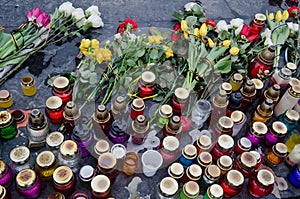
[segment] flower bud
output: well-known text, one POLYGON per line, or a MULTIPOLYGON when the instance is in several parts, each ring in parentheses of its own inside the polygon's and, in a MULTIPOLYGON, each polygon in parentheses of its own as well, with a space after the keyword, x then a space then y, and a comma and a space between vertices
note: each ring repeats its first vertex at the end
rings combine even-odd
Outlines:
POLYGON ((282 15, 283 17, 283 21, 285 21, 289 18, 289 14, 287 10, 284 10, 282 15))
POLYGON ((229 48, 230 44, 231 46, 231 41, 229 40, 225 40, 221 43, 227 48, 229 48))
POLYGON ((200 36, 204 37, 205 35, 206 37, 207 31, 207 27, 205 23, 202 23, 202 24, 200 28, 200 36))
POLYGON ((281 12, 279 9, 276 13, 276 21, 279 22, 281 21, 283 17, 281 12))
POLYGON ((269 15, 269 19, 272 20, 275 18, 274 15, 274 13, 270 13, 269 15))
POLYGON ((210 48, 213 48, 215 44, 214 43, 212 39, 210 38, 208 38, 208 44, 210 48))
POLYGON ((194 35, 198 37, 200 36, 200 32, 199 28, 195 28, 194 31, 194 35))
POLYGON ((186 20, 182 20, 181 23, 181 29, 184 33, 185 32, 188 30, 188 25, 186 20))
POLYGON ((233 56, 234 56, 238 55, 239 52, 239 48, 234 46, 230 48, 232 49, 229 50, 229 53, 233 56))

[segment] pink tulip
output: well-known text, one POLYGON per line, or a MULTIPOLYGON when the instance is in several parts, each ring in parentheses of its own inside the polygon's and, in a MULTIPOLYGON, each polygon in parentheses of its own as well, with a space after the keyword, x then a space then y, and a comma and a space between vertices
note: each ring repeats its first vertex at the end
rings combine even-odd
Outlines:
POLYGON ((46 28, 50 25, 50 17, 46 12, 45 14, 44 12, 40 14, 36 19, 36 23, 40 26, 42 26, 46 28))
POLYGON ((36 7, 38 8, 34 8, 32 11, 28 11, 26 15, 26 17, 28 21, 32 21, 38 17, 41 13, 41 12, 40 8, 36 7))
POLYGON ((29 10, 26 15, 27 20, 30 21, 34 20, 32 14, 31 10, 30 12, 29 10))

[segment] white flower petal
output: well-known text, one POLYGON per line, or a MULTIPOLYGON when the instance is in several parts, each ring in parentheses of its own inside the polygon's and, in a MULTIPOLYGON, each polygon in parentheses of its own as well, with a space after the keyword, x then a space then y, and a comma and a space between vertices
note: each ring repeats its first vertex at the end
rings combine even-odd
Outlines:
POLYGON ((101 13, 99 11, 98 6, 93 5, 91 6, 85 10, 85 13, 87 16, 88 17, 94 14, 95 15, 101 16, 101 13))
POLYGON ((191 11, 193 7, 193 6, 197 3, 192 2, 188 3, 184 5, 185 11, 191 11))
POLYGON ((97 28, 105 26, 104 25, 104 24, 100 16, 98 15, 93 15, 93 14, 87 19, 88 20, 86 21, 91 23, 93 28, 97 28))
POLYGON ((72 17, 75 18, 78 22, 78 20, 82 20, 86 17, 85 16, 84 12, 82 8, 76 8, 72 13, 72 17))
POLYGON ((65 2, 59 6, 58 10, 60 11, 58 12, 65 13, 63 14, 67 17, 71 16, 72 12, 76 9, 72 6, 72 3, 68 1, 66 2, 65 2))
POLYGON ((217 23, 216 28, 216 32, 218 32, 218 33, 224 30, 227 31, 228 31, 228 27, 226 21, 225 20, 221 20, 217 23))
POLYGON ((236 27, 237 28, 244 24, 244 20, 239 18, 234 18, 236 19, 232 19, 230 22, 230 24, 231 28, 236 27))

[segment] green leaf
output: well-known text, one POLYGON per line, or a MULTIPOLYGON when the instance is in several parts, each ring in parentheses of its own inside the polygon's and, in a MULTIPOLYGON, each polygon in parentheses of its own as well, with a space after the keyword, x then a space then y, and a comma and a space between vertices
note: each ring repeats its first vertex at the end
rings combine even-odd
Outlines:
POLYGON ((11 40, 11 38, 10 34, 9 34, 2 32, 0 39, 0 47, 1 47, 5 44, 11 40))
POLYGON ((0 62, 0 68, 4 67, 5 66, 19 64, 25 57, 26 59, 26 55, 21 56, 19 57, 8 61, 0 62))
POLYGON ((126 60, 128 66, 132 67, 136 66, 136 62, 134 60, 130 59, 128 60, 126 60))
POLYGON ((278 36, 277 44, 281 44, 284 45, 289 36, 290 32, 289 28, 287 27, 289 26, 283 26, 285 27, 281 27, 281 30, 278 36))
POLYGON ((184 20, 186 20, 189 27, 193 27, 195 25, 197 21, 197 17, 193 16, 189 16, 184 20))
POLYGON ((151 59, 155 59, 154 60, 159 58, 158 51, 157 49, 152 49, 149 55, 151 59))
POLYGON ((231 70, 231 68, 232 62, 228 60, 223 60, 225 61, 220 61, 215 64, 214 67, 216 71, 217 69, 220 73, 225 74, 230 72, 231 70))
POLYGON ((223 30, 218 34, 219 39, 221 40, 225 40, 229 38, 229 33, 227 31, 223 30))
POLYGON ((234 62, 238 60, 239 56, 231 56, 232 63, 233 62, 234 62))
POLYGON ((184 19, 184 16, 181 14, 177 12, 175 12, 171 15, 180 21, 184 19))

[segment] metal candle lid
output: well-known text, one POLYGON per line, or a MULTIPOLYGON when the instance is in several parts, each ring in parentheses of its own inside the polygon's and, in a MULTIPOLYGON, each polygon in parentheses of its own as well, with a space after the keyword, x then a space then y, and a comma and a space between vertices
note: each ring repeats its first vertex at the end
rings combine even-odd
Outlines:
POLYGON ((212 162, 212 156, 209 152, 203 151, 205 152, 201 152, 198 156, 197 161, 201 166, 207 166, 211 164, 212 162))
POLYGON ((237 83, 241 83, 243 80, 243 76, 239 73, 235 73, 232 78, 233 81, 237 83))
POLYGON ((173 113, 172 111, 172 107, 170 105, 166 104, 164 104, 164 106, 163 104, 159 110, 159 113, 161 117, 168 118, 172 117, 173 113))
POLYGON ((222 90, 221 89, 213 99, 213 104, 219 107, 225 107, 227 106, 229 102, 228 100, 226 91, 222 90))
POLYGON ((255 155, 250 152, 243 152, 240 157, 240 159, 241 163, 247 167, 247 168, 251 168, 255 167, 257 163, 257 159, 255 155))
POLYGON ((262 89, 264 85, 262 81, 260 79, 254 78, 250 80, 254 81, 253 82, 255 86, 256 90, 261 90, 262 89))
POLYGON ((27 147, 23 146, 18 146, 20 147, 15 147, 15 148, 11 150, 10 155, 10 157, 11 161, 17 164, 22 164, 28 160, 30 155, 30 151, 27 147))
POLYGON ((58 192, 52 192, 48 197, 47 199, 65 199, 65 197, 62 193, 58 192))
POLYGON ((250 128, 251 132, 255 135, 259 137, 262 137, 267 133, 268 129, 266 125, 264 123, 260 122, 254 122, 252 126, 252 128, 250 128))
POLYGON ((17 175, 16 178, 16 182, 18 186, 26 188, 27 187, 28 187, 32 186, 35 182, 37 178, 35 171, 30 169, 23 169, 25 170, 21 170, 17 175))
POLYGON ((233 161, 231 157, 226 155, 224 155, 220 157, 217 161, 217 165, 222 169, 223 169, 227 170, 231 168, 232 166, 233 161))
POLYGON ((292 110, 290 109, 286 111, 286 116, 289 120, 294 121, 295 121, 295 122, 299 120, 299 116, 300 117, 298 112, 294 110, 292 110))
POLYGON ((188 90, 182 87, 178 87, 180 88, 176 88, 174 92, 174 94, 178 102, 182 102, 182 103, 186 102, 187 98, 188 100, 189 94, 188 90))
POLYGON ((280 93, 280 86, 278 84, 274 84, 274 85, 265 91, 264 94, 265 98, 267 98, 271 99, 276 102, 277 101, 278 101, 280 93))
POLYGON ((36 159, 36 162, 38 166, 43 167, 48 167, 52 166, 55 161, 55 155, 50 151, 44 151, 40 153, 39 153, 36 159))
POLYGON ((0 175, 4 173, 5 172, 7 167, 5 162, 2 160, 0 160, 0 175))
POLYGON ((93 167, 89 165, 86 165, 82 167, 79 172, 79 176, 81 180, 86 181, 90 181, 92 178, 94 174, 94 169, 93 167))
POLYGON ((197 150, 195 146, 191 144, 187 144, 182 151, 182 155, 186 158, 190 159, 194 159, 197 155, 197 150))
POLYGON ((223 196, 224 192, 222 187, 218 184, 214 184, 210 186, 207 192, 207 193, 209 196, 209 198, 214 199, 221 199, 223 196))
POLYGON ((11 100, 11 96, 8 90, 0 90, 0 101, 5 102, 9 102, 7 101, 11 100))
POLYGON ((108 152, 101 154, 98 159, 98 166, 103 169, 109 169, 107 170, 114 168, 116 166, 117 160, 115 155, 109 152, 108 152))
POLYGON ((291 62, 289 62, 286 64, 286 68, 288 68, 293 74, 297 69, 297 65, 291 62))
POLYGON ((292 72, 289 68, 282 68, 279 72, 279 76, 284 79, 287 80, 291 78, 292 72))
POLYGON ((174 163, 170 165, 168 169, 169 173, 172 173, 170 174, 174 176, 171 177, 175 176, 174 177, 178 178, 182 177, 184 173, 184 169, 182 165, 179 163, 174 163))
POLYGON ((199 165, 195 164, 190 165, 187 169, 187 174, 191 179, 198 180, 200 179, 202 173, 202 169, 199 165))
POLYGON ((137 98, 133 100, 131 107, 133 110, 138 111, 143 110, 145 108, 145 104, 143 100, 144 99, 139 98, 137 98))
POLYGON ((0 126, 3 127, 8 126, 12 119, 11 113, 7 111, 0 111, 0 126))
POLYGON ((94 120, 99 123, 104 123, 109 121, 111 116, 110 115, 110 114, 106 107, 104 106, 106 105, 98 105, 97 110, 96 108, 95 112, 92 117, 93 117, 94 120))
POLYGON ((139 115, 132 121, 132 125, 131 126, 133 131, 138 134, 142 134, 146 133, 149 129, 149 123, 146 119, 144 115, 139 115))
POLYGON ((289 88, 290 87, 297 85, 299 86, 300 84, 300 80, 296 78, 291 78, 291 79, 288 84, 289 84, 289 88))
POLYGON ((211 138, 207 135, 201 135, 197 141, 198 145, 203 149, 209 149, 211 147, 212 143, 212 142, 211 138))
POLYGON ((266 98, 262 103, 262 104, 258 106, 257 110, 260 115, 268 117, 272 115, 273 114, 274 104, 273 100, 269 98, 266 98))
POLYGON ((163 148, 164 148, 169 151, 174 151, 178 149, 179 147, 179 142, 178 138, 177 138, 174 136, 168 136, 163 139, 163 144, 162 142, 163 148))
POLYGON ((61 133, 56 131, 51 133, 47 136, 46 141, 47 145, 51 148, 57 148, 63 143, 64 139, 64 135, 61 133))
POLYGON ((220 168, 216 165, 212 164, 213 165, 209 165, 205 170, 205 173, 206 177, 207 177, 212 180, 216 180, 220 177, 221 173, 221 172, 220 168))
POLYGON ((218 121, 218 125, 217 125, 220 130, 223 131, 231 130, 232 129, 234 124, 233 120, 229 117, 225 116, 221 116, 223 117, 220 117, 218 121))
POLYGON ((147 86, 153 86, 155 84, 155 80, 156 78, 154 73, 150 71, 146 71, 142 73, 141 78, 142 83, 147 86))
POLYGON ((232 137, 228 135, 224 134, 223 134, 221 135, 220 135, 217 142, 220 147, 227 150, 232 148, 234 144, 234 141, 232 137))
POLYGON ((256 95, 256 89, 254 84, 252 80, 247 80, 246 82, 241 89, 242 96, 243 95, 247 97, 252 97, 256 95))
POLYGON ((68 101, 70 102, 67 102, 66 106, 65 106, 63 114, 64 118, 71 120, 75 120, 79 118, 81 114, 81 113, 77 106, 73 101, 68 101))
POLYGON ((26 87, 32 87, 30 86, 34 85, 34 81, 33 77, 29 76, 23 76, 21 80, 21 85, 22 85, 26 87))
POLYGON ((46 107, 52 110, 53 110, 57 109, 61 107, 63 103, 62 104, 62 99, 57 96, 53 96, 49 97, 46 101, 46 107))
POLYGON ((53 81, 53 85, 55 89, 62 90, 62 91, 67 90, 69 86, 69 82, 68 78, 64 77, 58 77, 53 81))
POLYGON ((236 110, 235 112, 234 110, 230 116, 231 120, 235 123, 233 124, 242 124, 240 123, 244 122, 245 118, 245 114, 241 111, 236 110))
POLYGON ((236 187, 241 186, 244 182, 244 177, 240 171, 236 170, 231 170, 229 171, 228 171, 227 175, 227 179, 229 183, 236 187))
POLYGON ((91 187, 94 192, 99 193, 104 193, 108 191, 110 187, 110 181, 108 177, 104 175, 99 175, 95 176, 91 182, 91 187))
POLYGON ((181 124, 181 120, 179 116, 175 115, 174 115, 168 123, 167 126, 167 130, 171 133, 175 134, 180 133, 182 128, 181 124))
POLYGON ((251 141, 246 137, 243 137, 239 140, 238 145, 242 146, 241 147, 241 148, 246 149, 250 149, 252 145, 251 141))
POLYGON ((263 185, 267 187, 273 185, 275 181, 274 176, 269 170, 265 169, 262 169, 258 171, 257 176, 258 181, 263 185))
POLYGON ((229 95, 232 93, 232 88, 231 84, 227 82, 223 82, 220 86, 219 88, 220 90, 224 90, 228 96, 229 95))
POLYGON ((56 168, 53 174, 53 179, 55 183, 62 184, 66 184, 70 182, 73 176, 73 173, 71 169, 67 166, 61 166, 57 168, 56 168))
POLYGON ((112 104, 111 109, 114 114, 119 114, 120 112, 124 113, 128 111, 128 106, 127 106, 125 97, 121 96, 118 96, 114 102, 112 104))
POLYGON ((194 197, 198 196, 200 190, 199 186, 196 182, 192 181, 188 181, 188 182, 184 184, 183 189, 184 194, 188 197, 192 198, 196 198, 194 197))
POLYGON ((287 132, 287 128, 285 124, 279 121, 276 121, 272 123, 272 128, 275 134, 280 135, 278 136, 282 136, 286 134, 287 132))
POLYGON ((273 146, 273 150, 275 154, 281 157, 285 157, 287 154, 288 150, 287 146, 283 143, 275 143, 277 144, 273 146))
POLYGON ((255 13, 254 21, 258 24, 265 24, 266 18, 266 16, 265 15, 261 13, 257 13, 256 15, 255 13))
POLYGON ((102 153, 109 152, 110 148, 110 147, 109 143, 105 140, 101 139, 102 140, 97 141, 94 147, 94 151, 98 154, 96 155, 101 155, 102 153))
POLYGON ((165 194, 169 196, 171 196, 175 194, 178 190, 178 184, 176 180, 170 177, 166 177, 162 179, 159 186, 161 191, 165 194))
POLYGON ((288 90, 290 94, 291 95, 296 98, 300 98, 300 85, 295 85, 293 86, 288 90))
POLYGON ((68 157, 73 157, 77 155, 78 151, 78 147, 76 143, 72 140, 65 140, 60 146, 60 152, 63 156, 68 157))

